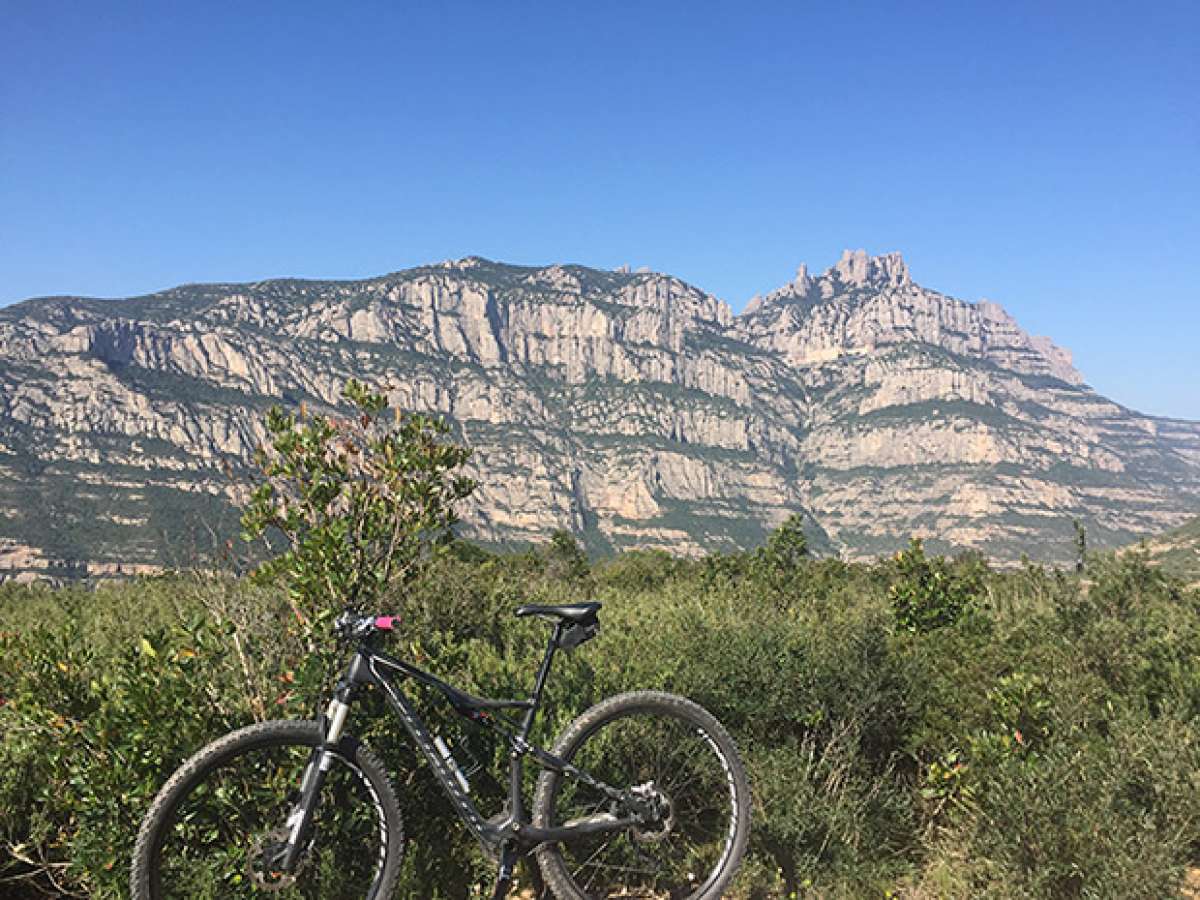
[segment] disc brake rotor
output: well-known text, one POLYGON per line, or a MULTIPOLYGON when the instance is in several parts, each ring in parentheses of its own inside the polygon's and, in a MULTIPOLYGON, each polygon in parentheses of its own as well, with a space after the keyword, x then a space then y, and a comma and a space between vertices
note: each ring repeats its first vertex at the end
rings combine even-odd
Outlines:
POLYGON ((281 858, 286 850, 289 831, 286 827, 281 827, 265 834, 252 844, 247 861, 247 874, 256 888, 266 892, 277 892, 292 886, 307 860, 307 854, 303 854, 293 872, 289 874, 273 867, 281 858))
POLYGON ((643 797, 648 797, 653 799, 661 815, 656 823, 657 827, 633 826, 631 832, 633 839, 640 844, 649 844, 661 842, 670 836, 675 822, 675 810, 673 801, 661 792, 654 788, 652 783, 634 789, 636 793, 640 791, 643 797))

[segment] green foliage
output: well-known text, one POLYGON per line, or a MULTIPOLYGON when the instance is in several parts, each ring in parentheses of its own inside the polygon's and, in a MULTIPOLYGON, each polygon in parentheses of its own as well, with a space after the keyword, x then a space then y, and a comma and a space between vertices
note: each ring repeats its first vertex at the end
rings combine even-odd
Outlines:
POLYGON ((595 567, 595 577, 602 586, 625 592, 633 593, 654 590, 673 580, 689 568, 688 561, 678 559, 660 549, 629 551, 598 563, 595 567))
POLYGON ((752 554, 752 565, 756 574, 777 590, 783 589, 800 570, 801 564, 808 556, 807 539, 802 527, 803 517, 799 515, 792 515, 768 536, 766 543, 752 554))
POLYGON ((468 459, 469 451, 444 441, 449 426, 430 417, 397 412, 389 422, 386 398, 351 379, 343 391, 352 413, 342 418, 272 408, 265 419, 271 443, 258 452, 265 481, 254 491, 242 519, 245 540, 253 540, 273 528, 286 538, 289 548, 259 568, 260 578, 285 577, 300 614, 308 616, 350 605, 369 608, 398 582, 411 581, 431 549, 443 545, 456 518, 452 504, 470 494, 475 484, 468 478, 450 475, 468 459))
POLYGON ((189 750, 243 721, 236 690, 221 676, 228 671, 227 648, 220 630, 196 620, 168 631, 158 628, 99 652, 70 628, 42 626, 0 637, 0 679, 5 686, 0 714, 0 811, 0 840, 12 856, 7 867, 0 856, 0 874, 30 876, 31 883, 57 890, 69 884, 103 897, 122 894, 136 828, 147 800, 158 789, 163 775, 189 750))
POLYGON ((942 557, 931 558, 926 555, 920 538, 913 538, 908 548, 897 555, 895 560, 897 577, 890 588, 890 596, 897 626, 910 632, 923 633, 954 624, 970 609, 982 586, 978 571, 970 566, 953 567, 942 557))
POLYGON ((970 774, 971 791, 960 794, 943 830, 937 835, 924 877, 927 887, 936 882, 935 872, 948 882, 937 896, 1067 898, 1097 897, 1162 898, 1180 895, 1182 862, 1194 858, 1194 840, 1200 817, 1198 796, 1200 761, 1194 725, 1119 715, 1104 738, 1077 734, 1034 751, 1013 742, 995 747, 987 763, 975 763, 970 774))
POLYGON ((801 515, 792 515, 767 536, 763 545, 752 551, 709 555, 699 562, 700 577, 707 590, 725 589, 741 583, 752 582, 758 589, 758 600, 762 601, 764 593, 777 605, 786 606, 790 598, 803 591, 811 573, 808 542, 801 515))
MULTIPOLYGON (((864 566, 792 555, 787 567, 761 566, 766 551, 693 562, 641 551, 590 565, 573 541, 560 537, 528 552, 494 555, 459 544, 425 564, 407 586, 405 629, 389 649, 482 695, 513 696, 528 689, 546 637, 543 625, 510 615, 519 603, 560 601, 591 593, 604 603, 600 638, 555 662, 546 715, 533 738, 544 745, 586 706, 618 690, 652 687, 685 693, 712 710, 731 729, 745 757, 756 790, 751 855, 732 898, 842 897, 978 898, 1166 897, 1178 895, 1185 868, 1200 858, 1200 597, 1131 556, 1090 555, 1087 580, 1034 566, 996 573, 974 559, 943 560, 911 548, 908 558, 864 566), (896 597, 912 587, 926 602, 914 628, 897 615, 896 597)), ((191 752, 228 729, 264 717, 310 717, 333 675, 326 657, 307 650, 308 628, 297 621, 284 590, 231 579, 165 578, 83 589, 0 586, 0 877, 7 890, 122 898, 134 828, 166 774, 191 752)), ((378 751, 394 774, 410 840, 400 896, 458 898, 482 890, 492 872, 379 698, 366 695, 349 727, 378 751)), ((503 774, 504 750, 419 696, 437 733, 468 744, 493 772, 503 774)), ((471 783, 485 815, 499 812, 503 787, 482 778, 471 783)))
POLYGON ((544 549, 547 566, 547 575, 551 578, 577 586, 580 591, 589 591, 593 585, 591 569, 587 555, 579 545, 572 533, 562 529, 553 531, 549 544, 544 549))

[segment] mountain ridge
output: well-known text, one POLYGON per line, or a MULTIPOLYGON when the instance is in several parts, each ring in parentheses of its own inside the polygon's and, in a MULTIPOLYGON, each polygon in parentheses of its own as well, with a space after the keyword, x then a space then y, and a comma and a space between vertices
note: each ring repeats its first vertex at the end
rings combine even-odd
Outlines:
POLYGON ((92 498, 90 535, 70 541, 72 513, 31 524, 11 483, 0 497, 0 567, 7 551, 12 574, 63 569, 55 560, 75 557, 73 567, 163 564, 163 533, 188 518, 201 495, 227 524, 236 489, 212 477, 225 464, 241 472, 262 434, 261 411, 273 402, 334 406, 346 376, 386 383, 397 406, 443 415, 476 451, 482 489, 465 510, 470 534, 491 544, 538 540, 554 527, 569 527, 598 551, 650 545, 689 554, 747 546, 793 511, 803 514, 815 546, 850 557, 890 551, 910 533, 1011 561, 1024 554, 1067 560, 1071 518, 1085 518, 1100 546, 1163 530, 1200 510, 1200 424, 1138 414, 1093 392, 1074 367, 1069 352, 1024 332, 998 304, 961 301, 915 284, 901 255, 851 251, 817 277, 801 266, 796 279, 735 314, 725 302, 667 273, 600 270, 573 264, 519 267, 471 256, 364 279, 199 284, 123 299, 36 298, 0 310, 0 470, 12 482, 28 471, 49 494, 82 476, 116 511, 92 498), (172 498, 170 515, 145 496, 150 487, 172 498))

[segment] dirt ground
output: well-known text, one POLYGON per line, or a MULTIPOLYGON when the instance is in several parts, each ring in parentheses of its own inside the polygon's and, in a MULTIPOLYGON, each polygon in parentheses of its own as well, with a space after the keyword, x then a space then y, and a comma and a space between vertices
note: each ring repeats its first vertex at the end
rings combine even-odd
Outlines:
POLYGON ((1188 871, 1182 895, 1187 900, 1200 900, 1200 868, 1193 868, 1188 871))
MULTIPOLYGON (((1200 900, 1200 868, 1191 868, 1187 874, 1181 896, 1185 900, 1200 900)), ((510 895, 510 900, 534 900, 534 893, 530 890, 526 889, 510 895)))

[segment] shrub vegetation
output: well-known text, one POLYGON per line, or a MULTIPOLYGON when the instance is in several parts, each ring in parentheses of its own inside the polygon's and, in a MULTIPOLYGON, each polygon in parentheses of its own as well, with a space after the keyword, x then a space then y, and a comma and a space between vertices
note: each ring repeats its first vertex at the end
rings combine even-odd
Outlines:
MULTIPOLYGON (((619 689, 652 687, 684 693, 709 708, 731 728, 746 756, 757 795, 752 850, 741 889, 745 897, 1170 897, 1200 848, 1200 599, 1134 557, 1090 559, 1088 580, 1038 567, 997 573, 973 561, 936 560, 953 579, 979 580, 968 610, 938 627, 912 629, 895 598, 929 586, 904 560, 862 566, 799 557, 791 579, 755 566, 754 554, 723 558, 719 579, 710 560, 686 561, 643 551, 587 565, 559 538, 542 548, 498 557, 459 547, 389 602, 404 609, 404 628, 393 649, 481 693, 507 695, 526 686, 541 649, 542 630, 510 616, 518 602, 595 596, 605 603, 601 638, 563 660, 552 682, 543 743, 591 702, 619 689)), ((225 730, 265 717, 311 717, 330 683, 325 654, 310 652, 285 590, 229 578, 175 576, 87 587, 0 586, 0 879, 0 894, 123 897, 129 851, 138 820, 167 773, 187 755, 225 730)), ((404 897, 463 897, 490 873, 398 731, 367 701, 353 724, 393 764, 411 835, 404 897)))

